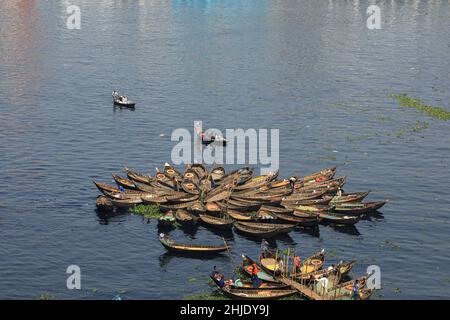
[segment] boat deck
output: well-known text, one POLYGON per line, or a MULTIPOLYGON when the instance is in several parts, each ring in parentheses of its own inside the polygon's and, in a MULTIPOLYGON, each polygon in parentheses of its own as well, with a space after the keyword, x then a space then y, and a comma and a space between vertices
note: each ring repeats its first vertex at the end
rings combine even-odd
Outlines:
POLYGON ((324 296, 320 295, 308 287, 299 283, 298 282, 288 278, 284 277, 280 277, 276 280, 278 280, 285 284, 289 285, 293 288, 295 289, 304 296, 312 300, 330 300, 330 298, 326 295, 324 296))

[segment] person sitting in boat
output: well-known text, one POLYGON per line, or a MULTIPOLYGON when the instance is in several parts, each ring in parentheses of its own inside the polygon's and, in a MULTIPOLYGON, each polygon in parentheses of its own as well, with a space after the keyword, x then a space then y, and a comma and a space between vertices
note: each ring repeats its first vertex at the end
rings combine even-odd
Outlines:
POLYGON ((335 269, 335 265, 334 264, 330 265, 327 269, 329 271, 331 271, 335 269))
POLYGON ((252 279, 258 278, 257 273, 258 275, 259 270, 255 262, 252 265, 251 273, 252 279))
POLYGON ((211 273, 211 277, 215 278, 213 279, 218 279, 220 275, 220 274, 216 266, 213 266, 213 269, 211 273))
POLYGON ((264 257, 265 257, 266 254, 269 250, 269 243, 265 240, 267 239, 262 239, 261 246, 261 256, 264 257))
POLYGON ((235 282, 231 279, 229 279, 224 282, 225 286, 227 286, 228 287, 233 285, 234 283, 235 282))
POLYGON ((296 181, 298 180, 297 177, 293 176, 289 178, 289 183, 292 189, 293 188, 294 188, 296 181))
POLYGON ((339 197, 343 196, 343 190, 339 187, 337 192, 337 196, 339 196, 339 197))
POLYGON ((351 299, 354 300, 358 300, 360 299, 359 290, 359 284, 358 280, 355 280, 353 285, 352 290, 351 299))
POLYGON ((219 287, 222 288, 225 286, 224 276, 222 275, 220 275, 219 279, 217 281, 219 287))
POLYGON ((159 238, 161 241, 165 241, 168 242, 168 238, 167 234, 166 234, 162 232, 161 234, 160 232, 159 238))
POLYGON ((296 273, 300 270, 301 264, 301 257, 299 256, 294 256, 293 260, 294 266, 294 273, 296 273))

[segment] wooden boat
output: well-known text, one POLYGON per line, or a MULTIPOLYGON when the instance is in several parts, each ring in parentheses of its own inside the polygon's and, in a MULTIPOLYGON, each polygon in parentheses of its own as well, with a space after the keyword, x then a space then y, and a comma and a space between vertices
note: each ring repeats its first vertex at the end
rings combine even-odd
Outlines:
POLYGON ((316 182, 318 180, 320 181, 326 179, 332 179, 334 176, 336 172, 337 167, 333 167, 331 168, 326 168, 322 170, 303 177, 299 179, 300 184, 301 183, 306 183, 312 181, 316 182))
POLYGON ((291 201, 308 200, 317 199, 325 195, 328 191, 329 190, 323 188, 321 189, 315 190, 315 189, 303 191, 303 192, 296 191, 290 195, 283 198, 282 200, 287 201, 291 201))
POLYGON ((170 178, 174 178, 174 177, 178 179, 182 180, 183 176, 179 171, 174 168, 174 167, 167 163, 165 163, 164 166, 164 171, 165 175, 169 177, 170 178))
MULTIPOLYGON (((120 193, 120 190, 116 187, 104 183, 93 181, 93 182, 100 192, 104 194, 107 193, 120 193)), ((144 194, 144 192, 137 190, 128 189, 124 189, 124 193, 127 194, 144 194)))
POLYGON ((207 202, 205 205, 206 211, 211 214, 216 215, 222 212, 222 208, 218 203, 214 202, 207 202))
POLYGON ((284 263, 280 258, 275 256, 276 255, 271 255, 267 256, 261 257, 259 261, 261 266, 264 271, 270 274, 275 275, 279 275, 282 271, 284 268, 284 263))
POLYGON ((220 180, 216 182, 218 185, 222 185, 230 183, 239 184, 245 183, 247 180, 251 179, 252 174, 252 170, 248 167, 244 167, 244 168, 239 169, 229 173, 223 176, 220 180))
POLYGON ((296 205, 298 206, 289 207, 289 208, 294 210, 295 211, 306 212, 311 213, 315 213, 328 212, 332 211, 334 207, 333 206, 321 205, 307 205, 309 206, 303 205, 296 205))
POLYGON ((275 227, 273 227, 269 229, 258 228, 250 225, 245 225, 241 222, 236 222, 235 221, 234 226, 237 231, 247 235, 256 237, 269 238, 274 237, 282 233, 290 232, 293 228, 292 226, 292 229, 283 229, 275 227))
POLYGON ((200 213, 204 213, 206 212, 206 208, 203 204, 202 202, 197 200, 198 201, 195 201, 188 207, 186 209, 193 213, 200 214, 200 213))
POLYGON ((230 188, 221 188, 217 191, 219 192, 211 192, 205 197, 204 201, 207 202, 216 202, 224 200, 229 198, 231 194, 232 190, 231 192, 230 188))
POLYGON ((293 210, 285 208, 285 207, 274 206, 266 204, 263 204, 260 209, 261 210, 265 210, 275 214, 276 213, 280 213, 289 214, 293 212, 293 210))
POLYGON ((269 230, 274 228, 278 229, 282 232, 286 233, 292 231, 295 226, 296 225, 291 224, 271 223, 250 222, 239 222, 239 224, 257 229, 264 230, 269 230))
POLYGON ((216 182, 220 180, 224 177, 225 173, 225 171, 224 167, 219 166, 221 167, 216 167, 212 169, 210 175, 211 173, 211 178, 212 178, 214 182, 216 182))
POLYGON ((191 206, 195 205, 198 201, 199 200, 193 200, 195 201, 188 202, 184 202, 173 204, 167 204, 163 203, 159 204, 160 209, 163 211, 173 210, 184 209, 188 210, 191 206))
POLYGON ((347 178, 348 177, 345 176, 334 179, 318 182, 305 185, 299 187, 298 190, 304 190, 302 191, 324 188, 329 188, 337 186, 338 187, 342 187, 345 183, 347 178))
POLYGON ((353 225, 357 223, 360 219, 361 218, 357 215, 350 216, 338 214, 328 213, 319 213, 319 215, 322 219, 322 221, 334 224, 341 225, 353 225))
POLYGON ((125 198, 121 199, 115 198, 110 198, 111 203, 115 206, 119 208, 126 208, 139 204, 143 203, 140 197, 138 198, 125 198))
POLYGON ((189 180, 186 180, 181 183, 181 185, 182 189, 186 192, 190 194, 196 194, 196 195, 200 194, 200 190, 197 184, 189 180))
POLYGON ((235 187, 236 192, 237 191, 249 189, 253 189, 258 188, 265 185, 269 182, 275 179, 278 175, 279 171, 275 171, 277 172, 265 175, 261 175, 256 177, 254 177, 248 180, 244 183, 235 187))
POLYGON ((323 264, 324 264, 325 258, 324 252, 319 252, 309 257, 301 262, 300 270, 302 274, 304 274, 316 271, 322 268, 323 264))
POLYGON ((191 202, 199 199, 199 195, 197 195, 187 194, 183 192, 176 192, 178 193, 173 193, 162 195, 162 193, 158 193, 158 195, 164 196, 170 203, 174 203, 191 202))
POLYGON ((129 179, 139 183, 146 184, 150 184, 154 181, 153 180, 150 176, 141 174, 137 172, 126 167, 125 166, 123 170, 127 175, 127 176, 129 179))
POLYGON ((319 213, 312 212, 308 212, 304 211, 294 210, 292 214, 293 215, 300 218, 312 218, 317 217, 319 213))
MULTIPOLYGON (((252 280, 237 279, 237 281, 234 281, 232 285, 225 285, 228 287, 232 289, 239 289, 251 291, 254 290, 283 290, 291 288, 289 287, 291 286, 281 283, 261 282, 259 286, 254 288, 252 280)), ((209 276, 215 284, 219 287, 220 287, 218 280, 213 277, 209 276)))
POLYGON ((316 226, 319 224, 320 220, 319 216, 309 217, 299 217, 291 214, 287 214, 280 213, 276 214, 276 217, 281 220, 296 224, 296 225, 304 227, 311 227, 316 226))
POLYGON ((235 210, 228 209, 226 212, 227 215, 233 219, 237 221, 252 221, 256 220, 256 214, 243 213, 235 210))
POLYGON ((109 211, 113 210, 113 204, 110 199, 103 195, 99 196, 98 196, 96 200, 96 206, 99 211, 109 211))
POLYGON ((298 205, 308 205, 306 206, 313 205, 328 205, 333 198, 332 196, 323 196, 323 197, 315 199, 299 200, 286 200, 286 198, 282 199, 281 203, 280 204, 285 207, 289 208, 290 207, 294 207, 298 205))
POLYGON ((252 275, 253 266, 255 265, 257 269, 257 277, 261 280, 265 282, 272 283, 279 283, 279 281, 273 277, 273 276, 262 270, 261 265, 249 257, 245 255, 242 255, 242 265, 241 269, 244 270, 242 271, 251 277, 252 275))
POLYGON ((346 194, 340 196, 338 195, 334 196, 331 201, 332 204, 344 203, 351 202, 359 202, 363 200, 370 192, 370 190, 366 192, 361 192, 346 194))
POLYGON ((200 220, 206 224, 210 226, 222 229, 231 229, 233 225, 233 221, 234 220, 215 217, 203 214, 199 214, 200 220))
POLYGON ((335 267, 341 276, 345 276, 346 275, 351 271, 353 267, 356 263, 356 260, 353 260, 349 262, 341 262, 335 267))
POLYGON ((122 186, 123 188, 130 189, 136 189, 136 186, 134 182, 130 180, 126 179, 123 178, 116 174, 112 173, 113 178, 118 186, 122 186))
POLYGON ((194 163, 189 166, 189 170, 190 169, 194 170, 197 174, 200 180, 201 179, 202 179, 208 175, 208 171, 206 169, 203 165, 198 163, 194 163))
POLYGON ((173 226, 176 220, 175 215, 174 216, 173 211, 170 210, 165 214, 159 217, 158 220, 158 226, 163 227, 168 227, 173 226))
POLYGON ((195 184, 198 184, 200 180, 200 177, 197 171, 191 168, 187 168, 183 175, 183 181, 189 181, 195 184))
MULTIPOLYGON (((327 293, 329 297, 334 297, 341 300, 346 299, 344 298, 350 299, 352 295, 354 280, 352 280, 336 285, 329 289, 327 293)), ((368 276, 364 276, 358 279, 358 284, 359 288, 358 290, 359 296, 361 300, 365 300, 369 299, 374 290, 365 288, 368 276)))
POLYGON ((228 250, 229 248, 227 244, 221 245, 207 245, 185 244, 180 244, 175 242, 171 240, 160 240, 161 244, 170 252, 199 254, 204 254, 219 253, 228 250))
POLYGON ((256 289, 254 290, 236 289, 225 287, 221 289, 222 293, 228 297, 234 299, 257 300, 270 300, 282 298, 290 296, 296 294, 298 290, 274 290, 256 289))
POLYGON ((375 201, 377 202, 353 203, 354 202, 347 203, 343 203, 337 204, 335 208, 334 209, 335 212, 339 214, 356 215, 361 215, 369 212, 378 210, 379 209, 384 206, 387 202, 388 201, 375 201))
POLYGON ((157 194, 143 194, 145 195, 141 195, 141 197, 142 203, 148 205, 166 203, 167 201, 168 200, 164 197, 157 194))
POLYGON ((230 199, 226 201, 218 202, 219 205, 224 209, 230 209, 238 211, 251 212, 256 211, 260 208, 261 204, 261 202, 255 201, 241 201, 230 199))
POLYGON ((181 224, 187 226, 191 226, 196 224, 198 219, 197 217, 183 209, 178 209, 175 216, 176 220, 181 224))
POLYGON ((277 214, 261 207, 257 212, 257 219, 263 221, 272 221, 277 219, 276 215, 277 214))
POLYGON ((114 91, 113 91, 112 95, 114 104, 121 107, 134 108, 136 103, 128 99, 128 97, 124 95, 120 95, 118 92, 114 91))

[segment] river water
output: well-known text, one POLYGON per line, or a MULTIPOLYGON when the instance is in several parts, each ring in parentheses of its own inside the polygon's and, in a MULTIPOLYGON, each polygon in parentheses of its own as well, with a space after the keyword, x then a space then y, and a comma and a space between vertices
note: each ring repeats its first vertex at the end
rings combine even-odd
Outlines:
MULTIPOLYGON (((112 183, 111 172, 119 172, 124 165, 145 172, 169 160, 174 143, 169 138, 175 128, 193 128, 193 121, 202 119, 204 128, 272 128, 280 130, 280 175, 303 174, 338 165, 338 175, 348 175, 347 191, 372 190, 369 200, 390 199, 382 211, 384 216, 362 221, 349 231, 321 225, 318 233, 296 231, 276 242, 281 249, 291 245, 304 257, 324 247, 330 253, 329 260, 358 259, 352 274, 362 275, 370 264, 380 265, 382 288, 373 299, 429 299, 450 297, 449 191, 450 187, 449 153, 450 139, 448 122, 433 119, 413 109, 403 109, 388 95, 404 93, 450 110, 450 1, 376 1, 381 11, 381 30, 368 30, 366 9, 373 2, 361 1, 254 0, 232 1, 207 0, 142 1, 19 1, 7 0, 0 3, 0 200, 0 298, 34 299, 44 294, 63 299, 110 299, 120 292, 124 299, 177 299, 193 294, 209 292, 208 274, 214 264, 230 275, 231 263, 227 254, 204 260, 163 255, 166 250, 158 243, 156 222, 125 213, 106 218, 95 212, 95 199, 98 193, 91 180, 112 183), (110 95, 113 88, 125 92, 138 103, 135 111, 113 108, 110 95), (66 7, 72 3, 81 7, 81 30, 71 30, 66 27, 66 7), (80 266, 82 290, 66 289, 66 267, 74 264, 80 266)), ((230 241, 234 263, 239 263, 241 253, 257 256, 260 243, 232 233, 225 235, 230 241)), ((219 243, 221 236, 201 226, 193 232, 174 231, 169 235, 180 242, 219 243)))

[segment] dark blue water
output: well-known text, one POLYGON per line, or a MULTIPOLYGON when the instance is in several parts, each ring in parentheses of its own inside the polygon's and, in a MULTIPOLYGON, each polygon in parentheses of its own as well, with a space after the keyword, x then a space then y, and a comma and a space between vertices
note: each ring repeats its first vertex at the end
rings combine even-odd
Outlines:
MULTIPOLYGON (((449 157, 450 146, 449 123, 427 117, 414 110, 401 108, 388 95, 402 92, 423 99, 426 103, 450 109, 450 6, 448 1, 380 1, 382 30, 369 30, 366 26, 367 1, 271 1, 263 0, 225 1, 71 1, 81 7, 82 30, 67 30, 65 2, 2 0, 0 7, 0 216, 0 298, 35 298, 44 293, 63 299, 92 298, 110 299, 120 291, 125 299, 173 299, 209 291, 207 275, 213 264, 226 270, 232 266, 227 254, 208 260, 162 256, 165 251, 157 241, 156 223, 126 213, 106 219, 95 212, 96 191, 91 179, 111 182, 110 172, 119 172, 124 165, 145 172, 169 160, 173 145, 169 137, 174 128, 192 128, 194 120, 203 120, 204 128, 280 128, 280 165, 281 175, 304 174, 337 164, 340 175, 349 175, 346 191, 373 190, 368 199, 391 199, 383 209, 384 217, 357 223, 356 230, 341 230, 321 225, 318 236, 296 231, 276 242, 279 247, 294 246, 303 257, 325 247, 331 254, 328 260, 359 259, 353 275, 363 274, 370 263, 380 265, 382 288, 374 298, 397 299, 450 298, 449 196, 450 182, 449 157), (139 102, 135 111, 112 108, 110 93, 115 87, 139 102), (81 266, 82 291, 66 289, 66 267, 72 264, 81 266), (412 131, 418 121, 428 123, 426 130, 412 131)), ((242 252, 256 257, 260 244, 230 232, 233 259, 237 263, 242 252)), ((220 242, 220 236, 200 226, 193 235, 176 229, 170 236, 182 242, 220 242)))

